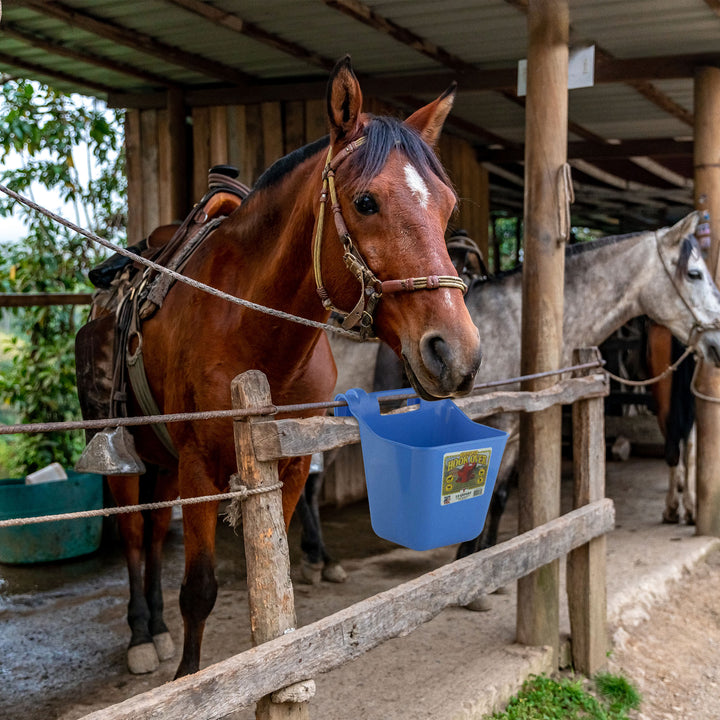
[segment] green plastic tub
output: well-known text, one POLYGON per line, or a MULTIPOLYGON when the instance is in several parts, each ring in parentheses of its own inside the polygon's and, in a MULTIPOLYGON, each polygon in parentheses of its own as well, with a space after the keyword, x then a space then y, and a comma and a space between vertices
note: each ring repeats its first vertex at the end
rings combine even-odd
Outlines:
MULTIPOLYGON (((100 544, 102 529, 102 517, 95 517, 39 523, 10 527, 0 527, 0 563, 17 564, 48 562, 81 556, 96 551, 100 544)), ((82 474, 67 470, 68 479, 26 486, 24 479, 0 479, 0 520, 58 514, 101 508, 103 504, 102 489, 102 476, 94 474, 82 474)))

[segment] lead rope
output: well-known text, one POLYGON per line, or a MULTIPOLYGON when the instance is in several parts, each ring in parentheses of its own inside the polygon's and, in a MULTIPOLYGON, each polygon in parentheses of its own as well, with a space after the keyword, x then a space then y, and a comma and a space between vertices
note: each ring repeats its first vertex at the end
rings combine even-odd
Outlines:
POLYGON ((636 381, 627 379, 617 375, 604 368, 603 371, 612 379, 624 385, 637 387, 650 385, 658 382, 663 378, 675 371, 688 356, 695 351, 697 345, 693 345, 687 347, 683 353, 676 362, 670 365, 663 371, 655 377, 645 380, 636 381))

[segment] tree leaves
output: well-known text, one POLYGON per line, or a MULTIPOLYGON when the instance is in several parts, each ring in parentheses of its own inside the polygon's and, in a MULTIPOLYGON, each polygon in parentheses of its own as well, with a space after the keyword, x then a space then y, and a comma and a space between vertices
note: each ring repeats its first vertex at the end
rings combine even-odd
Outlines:
MULTIPOLYGON (((126 219, 126 184, 124 172, 122 113, 108 110, 94 100, 63 94, 47 86, 24 81, 5 82, 0 100, 0 161, 7 166, 0 173, 0 181, 19 193, 31 196, 38 187, 52 190, 73 207, 73 222, 111 240, 124 244, 126 219), (8 170, 7 160, 20 155, 22 166, 8 170)), ((73 305, 13 309, 12 331, 14 335, 11 360, 0 377, 0 401, 12 403, 22 422, 46 422, 77 419, 80 415, 75 386, 74 336, 87 310, 73 305)), ((3 196, 0 200, 0 215, 16 214, 24 220, 28 234, 21 240, 3 238, 0 242, 0 291, 15 293, 46 292, 88 292, 91 288, 86 278, 88 270, 102 260, 106 252, 90 241, 3 196)), ((83 443, 81 433, 55 433, 17 436, 15 448, 21 455, 19 463, 28 472, 54 461, 71 466, 83 443)))

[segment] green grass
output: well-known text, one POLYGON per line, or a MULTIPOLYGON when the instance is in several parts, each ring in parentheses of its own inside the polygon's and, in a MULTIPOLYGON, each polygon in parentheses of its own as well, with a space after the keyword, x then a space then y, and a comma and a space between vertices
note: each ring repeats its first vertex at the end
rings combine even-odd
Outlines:
POLYGON ((640 696, 630 683, 624 678, 608 674, 600 674, 592 681, 570 677, 550 678, 543 676, 533 676, 526 681, 518 694, 512 698, 504 712, 498 712, 490 716, 491 720, 628 720, 627 711, 640 707, 640 696))

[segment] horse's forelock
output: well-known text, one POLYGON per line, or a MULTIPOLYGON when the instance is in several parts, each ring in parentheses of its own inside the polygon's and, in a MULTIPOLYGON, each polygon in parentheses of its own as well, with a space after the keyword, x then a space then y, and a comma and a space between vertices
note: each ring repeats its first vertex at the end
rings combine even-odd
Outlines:
POLYGON ((693 252, 696 251, 699 253, 699 247, 694 235, 686 235, 680 243, 680 250, 676 272, 676 276, 680 277, 686 274, 688 269, 689 260, 693 252))
POLYGON ((418 133, 395 118, 383 116, 379 117, 372 117, 364 129, 365 141, 348 160, 346 173, 342 183, 352 195, 356 195, 367 189, 368 185, 383 169, 392 150, 396 149, 406 156, 424 180, 428 183, 434 175, 452 190, 452 184, 447 174, 434 152, 422 139, 418 133))

